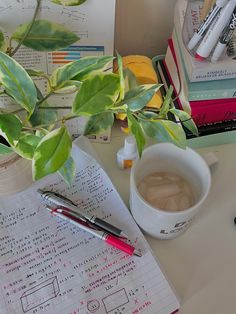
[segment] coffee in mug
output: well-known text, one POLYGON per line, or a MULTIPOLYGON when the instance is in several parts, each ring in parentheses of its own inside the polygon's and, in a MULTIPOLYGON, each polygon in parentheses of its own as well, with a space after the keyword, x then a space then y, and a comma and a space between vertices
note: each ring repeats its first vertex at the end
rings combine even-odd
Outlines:
POLYGON ((131 169, 130 182, 130 210, 135 220, 144 232, 154 237, 162 239, 170 239, 176 237, 188 229, 194 217, 203 206, 204 202, 207 197, 210 190, 211 182, 211 175, 209 167, 205 160, 195 151, 189 148, 182 149, 170 143, 161 143, 150 146, 144 150, 141 158, 136 161, 131 169), (176 205, 171 198, 176 196, 182 193, 182 187, 187 191, 192 190, 190 199, 181 198, 180 204, 176 205), (144 191, 145 187, 140 184, 150 176, 150 181, 164 181, 157 187, 150 186, 150 190, 144 191), (168 176, 168 181, 180 180, 180 185, 168 184, 170 186, 165 186, 168 176), (156 196, 160 197, 153 203, 156 196), (154 179, 153 175, 158 176, 154 179))
POLYGON ((181 176, 170 172, 155 172, 145 176, 138 184, 138 190, 142 197, 150 204, 154 207, 162 210, 171 211, 180 211, 186 209, 190 207, 194 204, 195 200, 193 189, 188 181, 181 176))

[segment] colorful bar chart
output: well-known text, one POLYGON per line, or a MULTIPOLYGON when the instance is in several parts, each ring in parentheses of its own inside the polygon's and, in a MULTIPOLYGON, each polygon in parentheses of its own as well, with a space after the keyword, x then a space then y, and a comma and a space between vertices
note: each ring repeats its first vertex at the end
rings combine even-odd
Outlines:
POLYGON ((87 46, 83 45, 83 46, 74 45, 67 48, 61 50, 48 53, 48 58, 49 72, 56 68, 55 67, 69 63, 73 61, 75 61, 82 57, 92 55, 104 55, 104 46, 93 46, 89 45, 87 46))
POLYGON ((64 64, 68 63, 72 61, 78 60, 80 57, 80 53, 78 52, 66 52, 61 51, 57 52, 52 52, 52 60, 53 64, 64 64))

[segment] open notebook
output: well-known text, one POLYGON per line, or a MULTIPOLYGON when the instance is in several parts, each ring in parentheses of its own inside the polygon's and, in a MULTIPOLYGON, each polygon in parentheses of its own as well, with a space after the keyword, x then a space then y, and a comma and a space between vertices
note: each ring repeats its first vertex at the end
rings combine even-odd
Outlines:
POLYGON ((13 196, 0 199, 0 314, 40 313, 56 314, 87 314, 91 313, 102 314, 134 314, 138 313, 161 314, 175 313, 179 307, 179 302, 173 290, 154 257, 149 246, 106 173, 91 155, 82 151, 78 146, 79 145, 91 154, 92 150, 81 137, 73 148, 73 157, 77 165, 77 173, 75 183, 69 190, 60 177, 55 174, 35 183, 28 189, 13 196), (73 225, 50 214, 45 208, 40 196, 37 192, 38 188, 53 190, 65 195, 88 211, 112 223, 126 232, 134 245, 142 250, 143 257, 130 256, 110 246, 73 225))

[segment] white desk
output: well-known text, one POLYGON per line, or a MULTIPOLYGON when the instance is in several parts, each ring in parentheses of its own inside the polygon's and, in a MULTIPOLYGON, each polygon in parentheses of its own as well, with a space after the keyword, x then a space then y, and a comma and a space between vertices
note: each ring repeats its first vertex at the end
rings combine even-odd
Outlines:
MULTIPOLYGON (((232 314, 236 313, 236 227, 234 224, 234 218, 236 214, 236 144, 227 144, 211 147, 198 149, 199 154, 203 154, 209 151, 214 151, 219 159, 219 163, 215 169, 213 174, 211 191, 204 207, 192 223, 188 230, 182 235, 172 240, 159 240, 146 236, 148 241, 160 262, 169 279, 172 283, 181 299, 182 306, 179 314, 232 314)), ((93 143, 93 146, 104 164, 106 170, 123 199, 128 206, 129 192, 129 170, 119 170, 116 164, 116 152, 123 144, 124 134, 115 130, 110 144, 101 144, 93 143)))

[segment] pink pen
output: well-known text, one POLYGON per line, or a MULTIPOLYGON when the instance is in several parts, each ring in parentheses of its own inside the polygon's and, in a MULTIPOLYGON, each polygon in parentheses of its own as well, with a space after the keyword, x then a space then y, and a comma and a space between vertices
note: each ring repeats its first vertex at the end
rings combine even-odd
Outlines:
POLYGON ((52 209, 52 208, 47 207, 48 210, 53 214, 77 226, 81 229, 86 231, 98 238, 104 241, 108 244, 130 255, 135 255, 141 257, 142 255, 132 246, 126 243, 117 237, 110 234, 101 230, 95 229, 92 225, 87 222, 83 221, 77 217, 70 215, 70 213, 61 208, 52 209))

